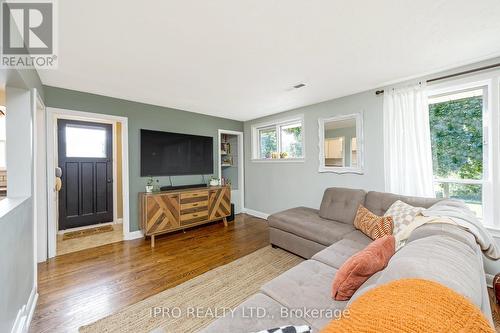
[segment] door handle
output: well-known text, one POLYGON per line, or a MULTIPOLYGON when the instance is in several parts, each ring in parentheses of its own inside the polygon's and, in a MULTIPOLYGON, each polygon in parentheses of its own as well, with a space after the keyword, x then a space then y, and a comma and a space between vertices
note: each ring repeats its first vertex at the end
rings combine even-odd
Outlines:
POLYGON ((112 183, 112 179, 107 179, 107 183, 112 183))

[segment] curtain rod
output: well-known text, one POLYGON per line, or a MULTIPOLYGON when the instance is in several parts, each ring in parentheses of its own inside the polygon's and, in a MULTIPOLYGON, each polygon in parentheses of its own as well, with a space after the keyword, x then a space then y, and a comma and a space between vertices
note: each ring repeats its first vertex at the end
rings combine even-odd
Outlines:
MULTIPOLYGON (((500 67, 500 63, 490 65, 481 67, 474 69, 464 71, 435 78, 427 80, 426 82, 429 83, 446 79, 464 75, 495 68, 500 67)), ((374 93, 377 95, 383 94, 385 90, 378 90, 374 93)))

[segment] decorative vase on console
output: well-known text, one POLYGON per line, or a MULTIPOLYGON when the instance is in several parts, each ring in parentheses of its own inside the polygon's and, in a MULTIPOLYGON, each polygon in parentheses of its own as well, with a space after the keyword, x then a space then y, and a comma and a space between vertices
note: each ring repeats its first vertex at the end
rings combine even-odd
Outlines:
POLYGON ((151 176, 149 176, 147 182, 146 186, 145 187, 146 192, 148 193, 152 193, 154 188, 154 178, 151 176))
POLYGON ((217 178, 211 178, 209 182, 209 185, 212 186, 218 186, 219 184, 219 179, 217 178))

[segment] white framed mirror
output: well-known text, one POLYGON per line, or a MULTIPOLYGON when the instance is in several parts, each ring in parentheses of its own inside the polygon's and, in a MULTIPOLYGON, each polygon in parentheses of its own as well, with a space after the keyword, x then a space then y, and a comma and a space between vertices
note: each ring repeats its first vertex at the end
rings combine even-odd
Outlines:
POLYGON ((354 113, 356 114, 343 115, 327 118, 321 118, 318 120, 319 126, 319 172, 350 173, 363 174, 364 158, 363 121, 362 113, 354 113))

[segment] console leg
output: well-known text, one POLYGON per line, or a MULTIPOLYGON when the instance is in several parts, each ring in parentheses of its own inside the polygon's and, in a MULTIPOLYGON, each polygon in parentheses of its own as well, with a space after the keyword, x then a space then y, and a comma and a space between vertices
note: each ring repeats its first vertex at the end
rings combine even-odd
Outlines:
POLYGON ((223 219, 224 226, 227 227, 228 225, 227 219, 225 216, 223 219))
POLYGON ((155 235, 151 235, 151 248, 154 248, 155 246, 155 235))

